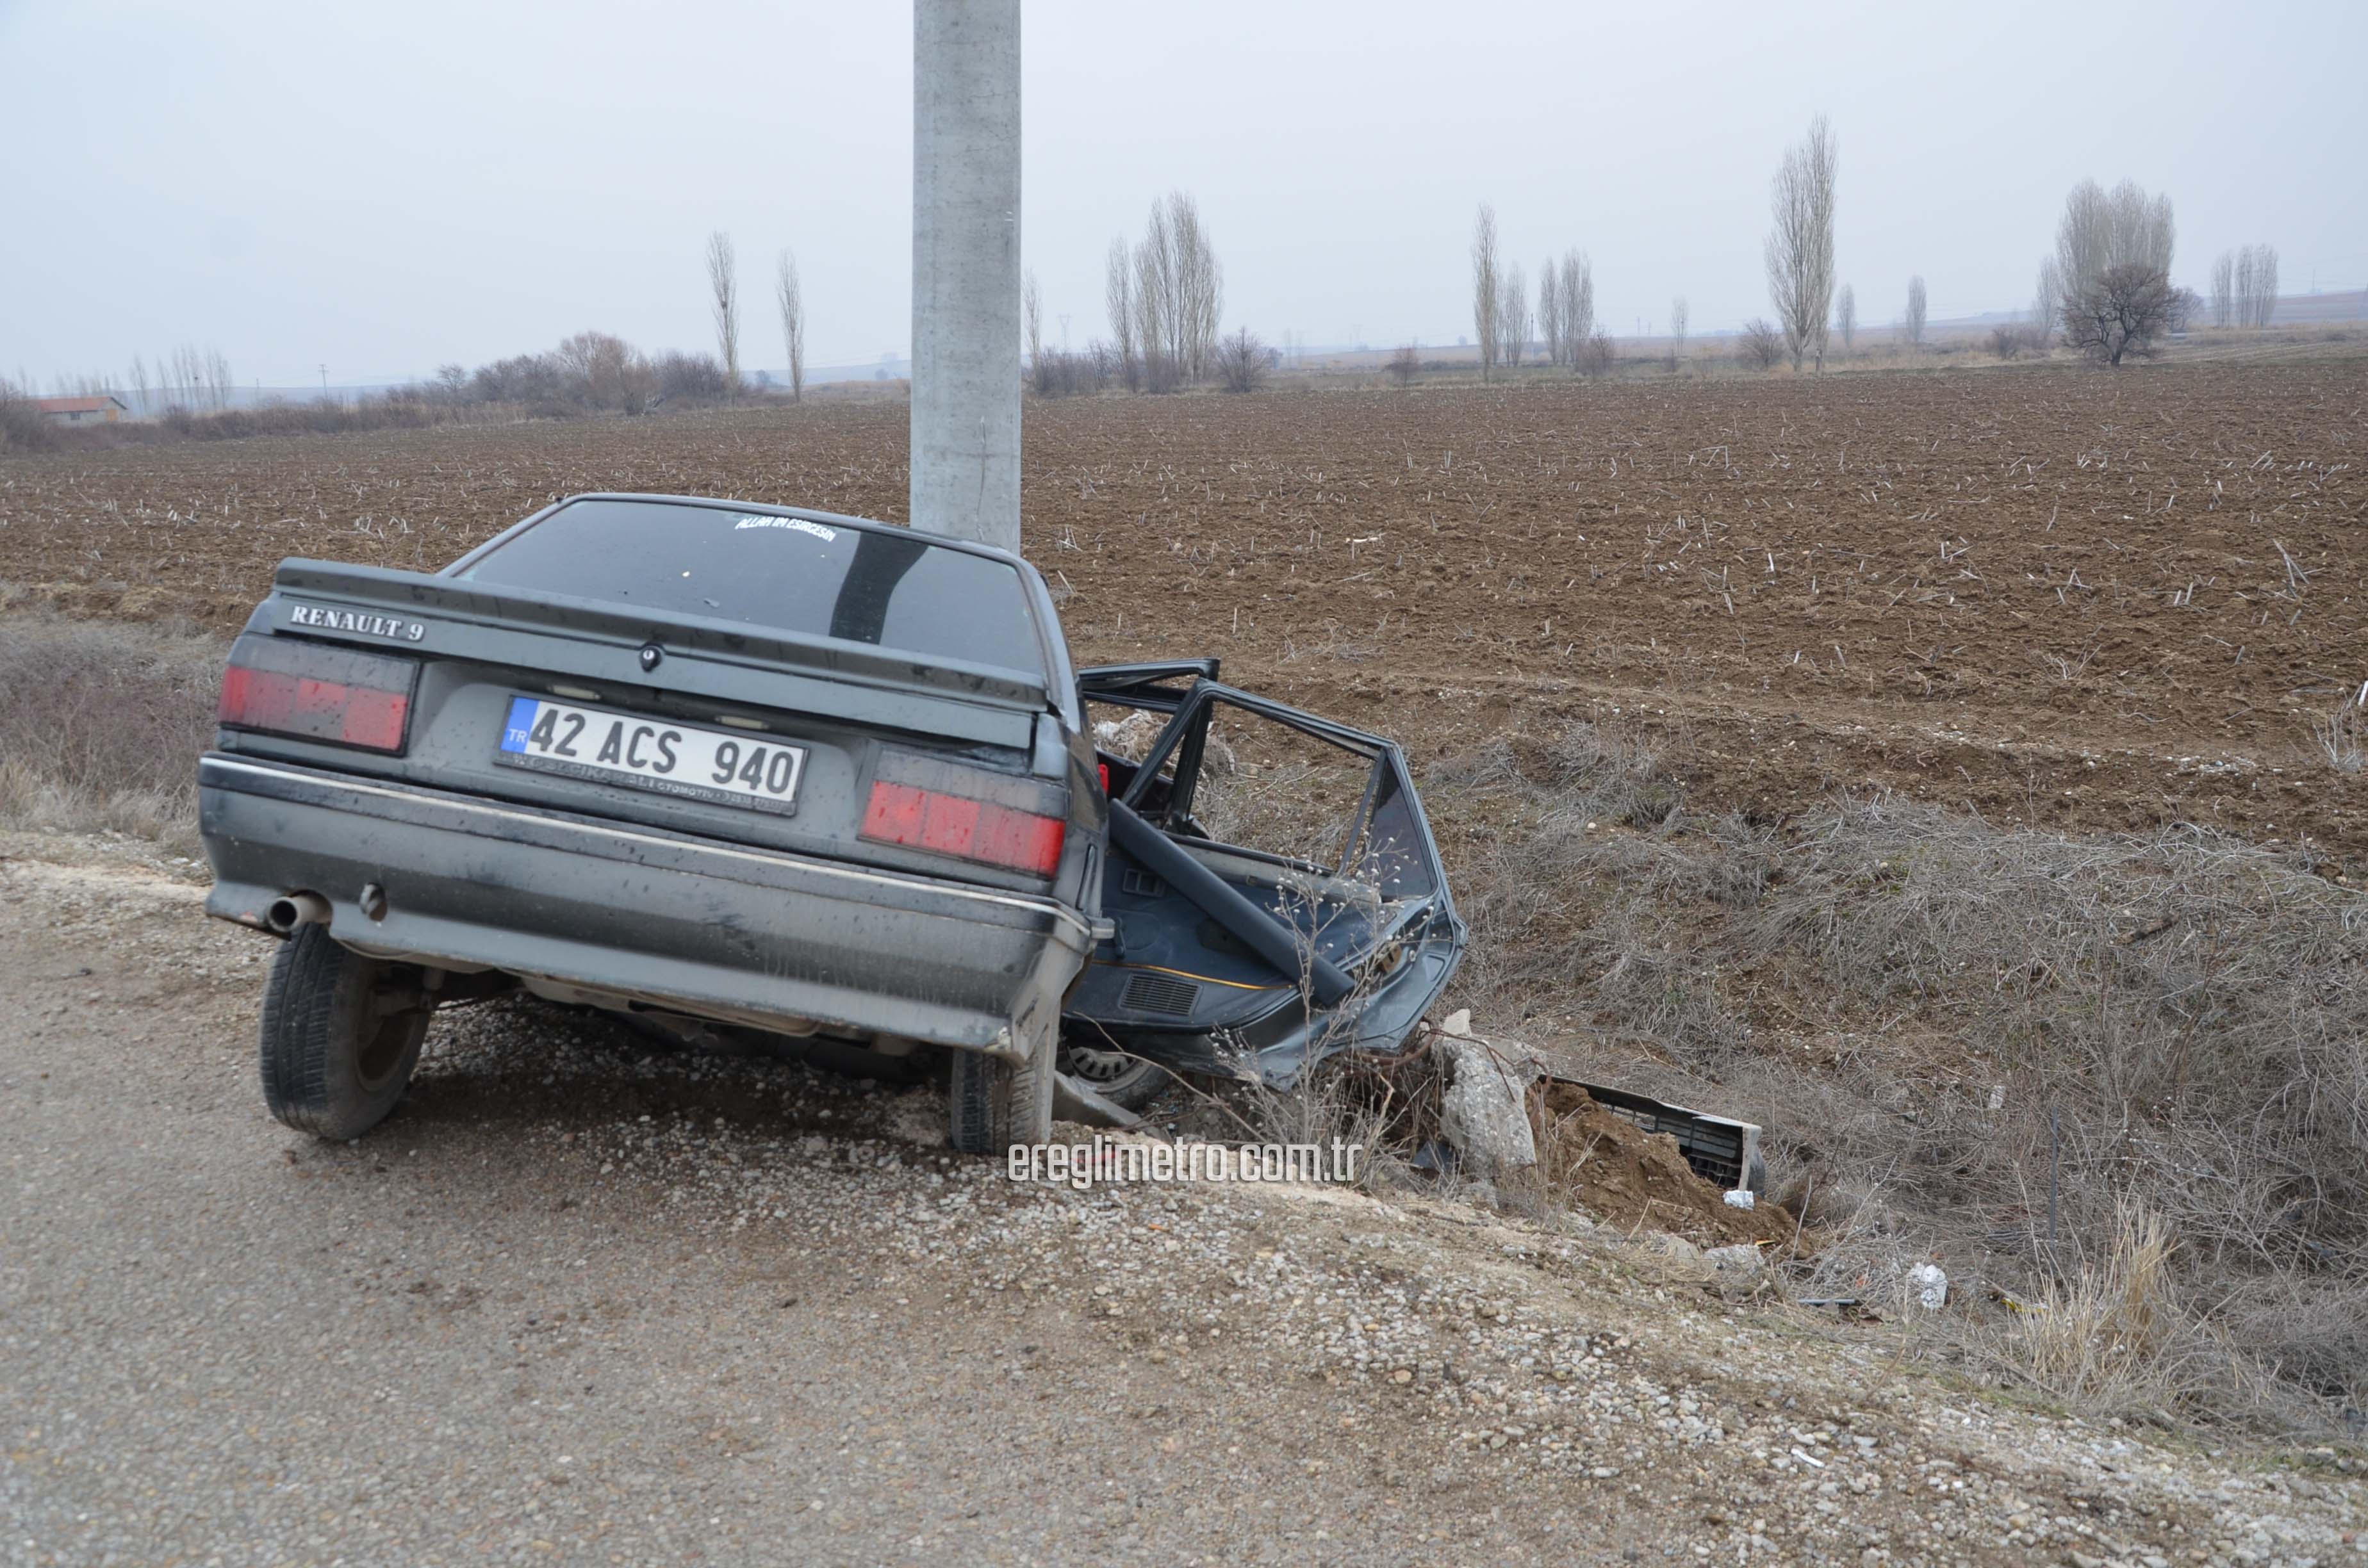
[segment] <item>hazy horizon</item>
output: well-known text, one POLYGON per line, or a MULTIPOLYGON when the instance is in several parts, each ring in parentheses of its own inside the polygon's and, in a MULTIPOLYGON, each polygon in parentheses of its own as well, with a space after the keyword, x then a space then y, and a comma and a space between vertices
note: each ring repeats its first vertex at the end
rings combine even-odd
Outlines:
MULTIPOLYGON (((1225 269, 1225 321, 1280 342, 1447 345, 1470 333, 1466 249, 1476 204, 1496 207, 1508 259, 1527 270, 1575 245, 1592 256, 1600 315, 1614 332, 1657 331, 1680 293, 1701 335, 1770 311, 1759 261, 1770 173, 1816 112, 1830 116, 1840 143, 1839 271, 1871 327, 1896 318, 1911 272, 1927 278, 1934 320, 2021 308, 2069 187, 2132 177, 2176 203, 2179 279, 2200 288, 2218 251, 2258 240, 2278 246, 2288 294, 2368 285, 2368 225, 2357 203, 2362 8, 2314 3, 2240 17, 2194 5, 2087 6, 2074 40, 2063 8, 2021 5, 1932 12, 1834 4, 1794 14, 1717 4, 1606 17, 1531 2, 1460 7, 1446 33, 1435 6, 1200 4, 1164 26, 1141 12, 1037 0, 1026 16, 1024 243, 1055 345, 1100 335, 1103 252, 1171 187, 1196 193, 1225 269)), ((396 15, 347 8, 132 0, 65 8, 0 0, 0 141, 17 242, 0 253, 0 372, 122 378, 134 354, 154 361, 184 344, 221 348, 240 382, 361 384, 537 350, 591 327, 651 349, 712 347, 700 252, 710 229, 731 233, 740 252, 746 364, 783 362, 769 287, 776 250, 794 245, 804 277, 811 365, 870 363, 907 349, 911 106, 909 8, 729 3, 586 17, 583 7, 489 8, 427 0, 396 15)))

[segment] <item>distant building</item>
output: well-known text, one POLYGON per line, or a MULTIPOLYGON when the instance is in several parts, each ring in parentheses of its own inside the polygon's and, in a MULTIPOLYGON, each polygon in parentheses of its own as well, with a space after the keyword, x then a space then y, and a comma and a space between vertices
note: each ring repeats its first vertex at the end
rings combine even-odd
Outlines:
POLYGON ((70 425, 114 423, 130 412, 128 406, 111 395, 101 394, 97 396, 57 397, 36 400, 36 407, 44 419, 54 424, 70 425))

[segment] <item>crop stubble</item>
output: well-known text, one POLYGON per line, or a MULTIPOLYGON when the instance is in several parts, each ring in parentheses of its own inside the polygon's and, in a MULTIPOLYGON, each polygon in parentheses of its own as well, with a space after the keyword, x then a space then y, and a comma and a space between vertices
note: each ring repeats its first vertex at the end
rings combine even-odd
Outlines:
MULTIPOLYGON (((1584 716, 1657 737, 1700 802, 1782 816, 1837 787, 1886 786, 2008 821, 2119 829, 2182 817, 2354 858, 2368 850, 2368 788, 2314 756, 2307 723, 2368 681, 2361 585, 2364 361, 2162 368, 2112 376, 2064 369, 1646 384, 1090 400, 1028 405, 1027 550, 1051 577, 1083 658, 1215 652, 1232 676, 1403 736, 1421 760, 1509 730, 1543 733, 1584 716)), ((594 488, 713 494, 901 518, 906 412, 901 403, 122 449, 0 463, 0 582, 14 597, 77 614, 237 624, 289 553, 432 568, 553 496, 594 488)))

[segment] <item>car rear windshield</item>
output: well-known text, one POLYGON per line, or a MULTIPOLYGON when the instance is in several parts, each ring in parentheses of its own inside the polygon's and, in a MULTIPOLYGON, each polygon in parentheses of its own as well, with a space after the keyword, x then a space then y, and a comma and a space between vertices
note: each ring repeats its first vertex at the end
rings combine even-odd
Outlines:
POLYGON ((711 617, 1043 676, 1043 655, 1019 574, 1008 563, 940 545, 908 530, 860 528, 767 513, 655 501, 586 500, 571 503, 495 549, 460 575, 468 580, 630 604, 658 611, 711 617))

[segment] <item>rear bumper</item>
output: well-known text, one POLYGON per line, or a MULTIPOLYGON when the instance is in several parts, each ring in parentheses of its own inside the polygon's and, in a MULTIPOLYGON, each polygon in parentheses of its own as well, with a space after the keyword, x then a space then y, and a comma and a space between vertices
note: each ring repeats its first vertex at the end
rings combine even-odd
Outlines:
POLYGON ((332 906, 331 936, 357 950, 466 971, 495 970, 737 1022, 897 1035, 1017 1057, 1033 1030, 1049 1027, 1093 939, 1084 917, 1054 900, 708 841, 448 792, 366 782, 330 772, 209 753, 199 768, 201 835, 216 877, 208 914, 260 928, 271 902, 292 891, 317 892, 332 906), (381 919, 361 913, 360 890, 374 882, 385 892, 381 919))

